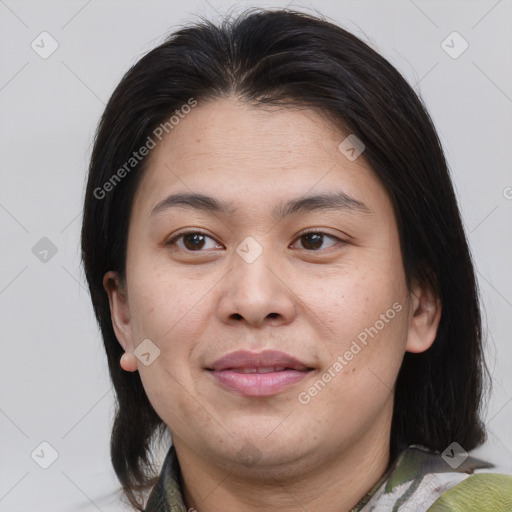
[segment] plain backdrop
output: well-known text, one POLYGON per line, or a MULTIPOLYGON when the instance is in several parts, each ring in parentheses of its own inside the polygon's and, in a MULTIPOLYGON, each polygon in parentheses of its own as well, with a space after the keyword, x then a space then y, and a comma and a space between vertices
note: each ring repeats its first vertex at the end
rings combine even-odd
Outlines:
POLYGON ((422 97, 434 121, 447 155, 477 270, 483 303, 488 362, 495 386, 485 414, 490 440, 474 454, 512 468, 512 220, 512 30, 512 1, 343 0, 294 3, 277 2, 171 1, 30 1, 0 0, 0 104, 1 108, 0 195, 0 313, 1 317, 0 432, 0 511, 16 512, 125 511, 116 494, 117 481, 109 459, 109 441, 114 402, 104 352, 80 265, 79 234, 86 171, 96 125, 107 100, 127 69, 175 28, 202 15, 214 20, 230 8, 288 6, 314 13, 315 9, 362 38, 396 66, 422 97))

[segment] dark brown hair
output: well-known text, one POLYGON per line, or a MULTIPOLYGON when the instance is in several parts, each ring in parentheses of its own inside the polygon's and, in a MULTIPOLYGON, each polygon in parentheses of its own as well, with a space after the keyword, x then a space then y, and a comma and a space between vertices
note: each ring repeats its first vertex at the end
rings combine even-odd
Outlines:
POLYGON ((435 288, 442 303, 442 316, 434 345, 421 354, 406 353, 397 379, 391 437, 391 457, 414 442, 440 452, 455 440, 468 451, 483 442, 485 436, 480 417, 484 365, 478 292, 472 262, 445 158, 433 124, 420 99, 395 68, 360 39, 324 19, 289 10, 251 10, 235 18, 227 18, 217 25, 204 20, 173 33, 165 42, 145 55, 127 72, 111 96, 99 124, 90 163, 82 230, 82 258, 95 312, 100 326, 117 399, 111 442, 111 461, 128 499, 139 510, 143 510, 136 493, 156 483, 150 444, 167 429, 149 402, 137 372, 124 372, 118 363, 123 352, 112 328, 108 298, 101 282, 106 271, 115 270, 124 278, 128 225, 132 201, 147 159, 143 160, 105 193, 98 192, 146 141, 156 127, 192 98, 200 102, 233 94, 254 106, 271 105, 312 107, 336 122, 342 133, 354 133, 365 145, 365 157, 393 199, 407 283, 414 278, 435 288))

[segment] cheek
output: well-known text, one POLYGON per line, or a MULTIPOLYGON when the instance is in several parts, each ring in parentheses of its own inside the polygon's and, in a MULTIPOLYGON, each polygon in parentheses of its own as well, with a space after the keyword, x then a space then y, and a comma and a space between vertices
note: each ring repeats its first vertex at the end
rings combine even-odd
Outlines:
POLYGON ((145 278, 137 281, 133 280, 130 298, 130 306, 132 317, 132 329, 138 340, 149 339, 158 347, 158 357, 149 365, 139 364, 139 373, 148 398, 156 412, 171 429, 177 432, 187 431, 190 427, 190 421, 204 425, 208 420, 198 401, 194 399, 195 389, 191 362, 193 349, 204 319, 208 317, 204 310, 204 303, 200 301, 199 291, 186 287, 177 287, 175 280, 146 272, 145 278))
POLYGON ((376 307, 374 311, 384 315, 385 321, 373 314, 362 315, 345 323, 340 320, 336 338, 332 338, 329 361, 308 389, 303 390, 302 400, 309 400, 306 410, 315 417, 322 418, 328 428, 339 429, 342 424, 347 431, 362 431, 370 427, 392 400, 394 387, 403 357, 407 330, 405 307, 400 309, 401 304, 396 302, 383 309, 376 307), (319 380, 328 381, 323 385, 319 380))
POLYGON ((212 429, 206 425, 212 420, 212 413, 206 409, 203 400, 197 398, 186 370, 181 367, 185 365, 178 365, 174 367, 170 367, 168 360, 163 360, 166 356, 162 355, 161 360, 150 366, 138 369, 147 396, 154 409, 162 420, 170 427, 171 431, 183 436, 190 431, 190 426, 194 425, 198 428, 212 429))
MULTIPOLYGON (((401 277, 395 269, 392 274, 391 269, 372 261, 365 264, 361 262, 341 269, 334 269, 315 282, 307 282, 300 293, 304 295, 305 300, 321 321, 330 327, 333 335, 337 330, 351 336, 355 336, 366 328, 373 326, 396 302, 404 306, 405 295, 405 286, 401 277)), ((395 318, 396 311, 391 311, 388 316, 395 318)))
POLYGON ((371 409, 386 401, 392 390, 402 361, 407 339, 408 317, 407 293, 401 268, 375 258, 359 262, 343 275, 339 272, 331 277, 315 296, 318 302, 315 310, 321 323, 328 325, 330 330, 327 342, 329 361, 323 371, 328 371, 335 376, 329 383, 330 392, 324 394, 319 402, 325 401, 324 406, 332 402, 343 403, 355 414, 360 407, 371 409), (361 390, 373 390, 370 394, 361 390))
POLYGON ((204 306, 201 298, 204 293, 204 283, 197 280, 184 279, 169 272, 164 272, 160 269, 144 269, 140 266, 134 269, 128 291, 130 302, 130 314, 132 322, 132 328, 138 335, 163 340, 172 339, 173 333, 187 331, 196 325, 204 306))

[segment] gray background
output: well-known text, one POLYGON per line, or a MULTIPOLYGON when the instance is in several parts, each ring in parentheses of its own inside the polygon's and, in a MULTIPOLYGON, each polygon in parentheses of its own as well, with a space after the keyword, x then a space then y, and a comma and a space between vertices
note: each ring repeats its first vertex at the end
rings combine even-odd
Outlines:
MULTIPOLYGON (((315 8, 365 40, 392 62, 420 93, 433 118, 447 154, 477 269, 484 307, 488 360, 495 388, 485 414, 490 440, 474 453, 512 469, 512 346, 510 334, 512 327, 512 174, 511 170, 512 116, 512 1, 322 1, 288 4, 284 2, 160 1, 30 1, 0 0, 0 77, 1 135, 0 238, 2 247, 0 273, 1 356, 0 439, 0 510, 12 512, 115 511, 126 509, 117 499, 116 480, 109 459, 109 440, 114 401, 99 332, 94 319, 79 260, 79 233, 85 176, 94 130, 108 98, 127 68, 164 39, 166 33, 201 14, 213 19, 234 5, 237 12, 245 6, 290 6, 311 12, 315 8), (455 30, 470 44, 458 58, 452 58, 441 44, 455 30), (44 60, 31 46, 33 40, 41 53, 52 48, 45 30, 59 44, 56 51, 44 60), (39 466, 52 462, 52 449, 40 443, 47 441, 59 456, 46 470, 39 466)), ((447 39, 453 53, 461 49, 462 40, 447 39)))

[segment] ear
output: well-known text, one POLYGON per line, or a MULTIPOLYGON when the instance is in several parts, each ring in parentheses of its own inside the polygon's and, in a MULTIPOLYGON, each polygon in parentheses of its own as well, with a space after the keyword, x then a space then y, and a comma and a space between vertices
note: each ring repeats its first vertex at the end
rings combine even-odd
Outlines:
POLYGON ((405 350, 414 353, 420 353, 425 351, 430 348, 435 339, 441 316, 441 302, 437 295, 430 285, 414 282, 411 293, 411 304, 408 334, 405 350))
POLYGON ((103 281, 103 285, 108 295, 112 322, 114 331, 117 339, 125 351, 129 352, 133 352, 132 333, 130 316, 129 314, 128 299, 126 291, 122 285, 117 272, 109 271, 104 276, 103 281))

